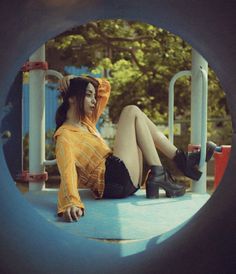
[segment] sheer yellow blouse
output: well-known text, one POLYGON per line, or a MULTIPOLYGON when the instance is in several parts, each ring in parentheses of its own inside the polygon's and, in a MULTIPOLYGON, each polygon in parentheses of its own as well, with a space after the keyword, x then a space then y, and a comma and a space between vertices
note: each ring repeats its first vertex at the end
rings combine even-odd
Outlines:
POLYGON ((58 194, 58 215, 62 214, 68 206, 72 206, 73 205, 84 209, 84 205, 81 200, 79 195, 78 188, 81 183, 91 189, 96 198, 102 198, 104 187, 104 183, 105 163, 107 156, 111 154, 112 152, 100 135, 96 129, 96 123, 103 111, 108 101, 110 93, 110 83, 105 79, 96 79, 99 81, 99 85, 97 95, 97 101, 94 118, 91 120, 87 118, 81 122, 85 128, 81 127, 78 127, 64 123, 61 127, 58 128, 54 135, 56 142, 56 159, 61 178, 59 191, 58 194))

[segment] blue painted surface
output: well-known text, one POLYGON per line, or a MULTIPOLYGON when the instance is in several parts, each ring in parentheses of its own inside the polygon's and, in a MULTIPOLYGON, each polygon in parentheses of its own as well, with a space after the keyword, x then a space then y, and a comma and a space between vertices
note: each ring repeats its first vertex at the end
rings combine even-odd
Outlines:
POLYGON ((88 68, 83 66, 79 68, 74 66, 66 66, 65 65, 64 70, 66 74, 70 74, 78 76, 83 75, 88 75, 92 76, 96 78, 101 78, 102 76, 101 72, 96 74, 92 73, 91 72, 88 68))
POLYGON ((72 234, 90 238, 106 239, 139 240, 146 239, 161 235, 172 230, 188 220, 205 204, 210 197, 208 194, 203 195, 190 193, 178 198, 166 198, 163 190, 160 195, 160 199, 146 199, 146 195, 145 190, 140 190, 134 195, 124 199, 109 199, 95 200, 90 190, 80 189, 80 196, 86 208, 84 217, 79 220, 79 222, 69 223, 64 222, 63 218, 57 217, 56 213, 57 207, 57 196, 58 190, 47 189, 39 192, 29 192, 23 195, 41 215, 54 225, 72 234))
MULTIPOLYGON (((59 94, 57 90, 57 85, 55 84, 50 83, 45 86, 45 128, 46 132, 55 129, 55 114, 57 109, 59 105, 58 96, 59 94)), ((27 84, 23 84, 23 89, 22 87, 23 93, 23 135, 24 135, 29 132, 29 85, 27 84)))
POLYGON ((22 94, 21 90, 22 82, 22 73, 19 71, 9 91, 9 94, 6 103, 8 105, 10 105, 10 111, 6 115, 3 120, 1 126, 1 132, 10 131, 11 136, 6 143, 3 148, 9 170, 10 170, 12 178, 15 179, 20 172, 21 174, 23 167, 23 163, 22 158, 23 160, 22 152, 23 148, 22 139, 22 94))

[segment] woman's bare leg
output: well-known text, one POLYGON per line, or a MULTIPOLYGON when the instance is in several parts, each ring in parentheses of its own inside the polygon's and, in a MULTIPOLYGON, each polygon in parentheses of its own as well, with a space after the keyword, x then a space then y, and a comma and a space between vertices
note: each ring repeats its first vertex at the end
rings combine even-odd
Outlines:
POLYGON ((147 125, 149 129, 151 134, 156 148, 163 152, 169 159, 173 159, 173 158, 175 155, 177 149, 162 132, 158 130, 156 125, 147 117, 145 113, 142 112, 143 115, 147 125))
POLYGON ((140 183, 142 178, 141 169, 140 159, 139 154, 139 147, 146 161, 150 165, 156 165, 161 166, 161 163, 153 141, 153 138, 147 125, 145 116, 142 113, 138 107, 134 106, 128 106, 123 109, 118 124, 116 136, 114 146, 114 155, 118 157, 123 160, 126 166, 129 171, 133 183, 137 186, 138 182, 140 183))
MULTIPOLYGON (((142 114, 151 133, 153 140, 155 144, 155 147, 162 151, 167 157, 175 161, 177 168, 182 171, 184 175, 192 179, 197 180, 201 177, 201 173, 196 166, 198 165, 200 157, 200 155, 195 154, 195 157, 192 153, 192 156, 188 156, 188 153, 186 153, 176 148, 161 131, 159 131, 154 123, 142 112, 142 114)), ((214 152, 216 144, 208 142, 208 146, 206 151, 209 160, 211 158, 214 152)))

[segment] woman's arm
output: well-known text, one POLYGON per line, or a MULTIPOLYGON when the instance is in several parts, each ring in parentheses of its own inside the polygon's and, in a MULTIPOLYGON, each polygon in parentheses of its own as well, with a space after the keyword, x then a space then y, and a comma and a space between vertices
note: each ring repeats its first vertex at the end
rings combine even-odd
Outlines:
POLYGON ((66 220, 70 221, 74 220, 78 220, 80 216, 84 215, 84 206, 80 198, 78 190, 78 176, 75 164, 75 158, 74 160, 73 150, 70 143, 69 144, 69 139, 64 136, 58 136, 56 143, 56 156, 58 168, 61 176, 61 181, 59 190, 58 195, 58 216, 63 215, 66 220))
POLYGON ((97 100, 95 116, 95 123, 96 123, 102 113, 108 102, 110 95, 111 88, 110 84, 108 80, 104 78, 96 78, 96 79, 99 83, 98 89, 97 92, 97 100))

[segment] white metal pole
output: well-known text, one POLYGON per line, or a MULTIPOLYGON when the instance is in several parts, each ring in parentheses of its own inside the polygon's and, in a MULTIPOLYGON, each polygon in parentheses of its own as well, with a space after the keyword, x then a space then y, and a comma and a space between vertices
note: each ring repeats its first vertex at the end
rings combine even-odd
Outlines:
POLYGON ((174 143, 174 87, 175 83, 180 77, 187 76, 191 76, 191 71, 187 70, 185 71, 181 71, 175 74, 172 78, 169 85, 168 110, 168 121, 169 135, 168 133, 169 140, 173 145, 174 143))
MULTIPOLYGON (((44 81, 45 75, 45 71, 41 69, 35 70, 30 70, 29 75, 29 115, 29 173, 43 173, 45 170, 44 166, 45 152, 45 85, 44 81)), ((31 62, 45 62, 45 46, 43 45, 34 53, 32 55, 29 60, 31 62)), ((45 186, 45 182, 29 182, 29 190, 32 191, 42 190, 45 186)))
MULTIPOLYGON (((192 71, 191 94, 191 144, 200 145, 202 141, 200 136, 206 136, 206 132, 202 133, 202 129, 207 131, 207 103, 204 110, 202 108, 203 84, 203 79, 201 69, 205 70, 206 74, 208 73, 208 63, 196 50, 192 49, 192 71), (205 111, 205 115, 202 115, 202 111, 205 111), (202 117, 205 117, 203 122, 202 117)), ((200 169, 203 173, 199 181, 193 181, 192 186, 192 191, 196 193, 202 193, 200 194, 206 193, 206 162, 200 169)), ((207 85, 207 78, 206 83, 207 85)))

